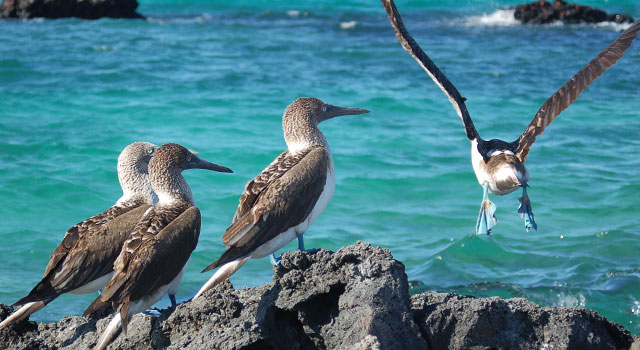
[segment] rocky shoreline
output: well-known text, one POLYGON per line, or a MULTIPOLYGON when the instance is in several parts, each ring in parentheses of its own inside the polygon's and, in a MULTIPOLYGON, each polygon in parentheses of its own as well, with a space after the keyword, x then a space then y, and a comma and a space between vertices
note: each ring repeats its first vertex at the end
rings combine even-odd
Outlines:
POLYGON ((522 4, 515 6, 514 18, 524 24, 547 24, 559 21, 569 24, 584 23, 598 23, 602 22, 631 23, 635 20, 628 14, 609 13, 597 8, 567 2, 563 0, 554 0, 550 2, 546 0, 540 0, 530 3, 522 4))
POLYGON ((2 0, 0 7, 0 19, 5 18, 11 18, 28 19, 41 17, 44 18, 60 18, 75 17, 85 19, 97 19, 105 17, 117 18, 141 19, 145 17, 136 12, 138 5, 137 0, 2 0))
MULTIPOLYGON (((228 280, 207 293, 202 298, 164 310, 158 319, 137 314, 130 323, 128 335, 121 335, 110 345, 109 349, 322 349, 623 349, 640 350, 640 340, 620 325, 608 321, 592 310, 576 308, 541 307, 524 299, 476 298, 447 293, 427 293, 410 296, 407 277, 402 263, 392 258, 390 251, 359 242, 333 253, 325 250, 309 253, 297 251, 284 254, 281 265, 275 270, 274 281, 258 287, 235 290, 228 280)), ((0 331, 0 349, 88 349, 93 347, 110 318, 93 315, 88 318, 68 316, 57 322, 39 325, 26 320, 0 331)), ((11 311, 10 307, 0 304, 0 319, 4 319, 11 311)))

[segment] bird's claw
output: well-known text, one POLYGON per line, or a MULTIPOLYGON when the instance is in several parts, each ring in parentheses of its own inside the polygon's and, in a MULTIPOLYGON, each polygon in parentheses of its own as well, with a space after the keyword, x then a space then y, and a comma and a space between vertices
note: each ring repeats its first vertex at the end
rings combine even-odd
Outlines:
POLYGON ((276 253, 274 253, 270 255, 270 262, 271 262, 273 266, 277 267, 280 265, 282 258, 281 256, 276 257, 275 254, 276 253))
POLYGON ((481 205, 481 207, 477 221, 476 228, 476 235, 484 234, 491 235, 491 229, 497 224, 497 220, 494 215, 496 208, 497 208, 495 204, 488 200, 484 200, 481 205))

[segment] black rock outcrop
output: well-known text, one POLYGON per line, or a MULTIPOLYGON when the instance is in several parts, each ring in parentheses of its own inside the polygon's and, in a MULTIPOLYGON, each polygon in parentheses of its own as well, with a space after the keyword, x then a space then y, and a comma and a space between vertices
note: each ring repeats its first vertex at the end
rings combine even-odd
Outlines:
POLYGON ((86 19, 96 19, 104 17, 121 18, 144 18, 136 12, 138 5, 137 0, 3 0, 0 9, 0 18, 15 18, 26 19, 39 17, 50 18, 76 17, 86 19))
MULTIPOLYGON (((475 298, 443 293, 428 293, 409 296, 407 277, 402 263, 393 259, 389 251, 360 242, 333 253, 325 250, 309 253, 297 251, 284 254, 281 265, 275 270, 274 282, 254 288, 234 289, 227 280, 198 299, 164 310, 158 319, 137 314, 130 323, 127 336, 121 335, 110 345, 110 349, 324 349, 617 349, 631 349, 634 339, 622 326, 609 322, 592 311, 578 308, 542 308, 523 299, 475 298)), ((40 324, 24 321, 0 331, 0 349, 85 349, 93 347, 110 318, 68 316, 56 323, 40 324)), ((8 315, 11 308, 1 305, 0 320, 8 315)))
POLYGON ((543 0, 527 4, 518 5, 515 9, 514 17, 523 23, 534 24, 545 24, 560 21, 570 24, 579 23, 595 23, 609 21, 619 23, 633 23, 633 18, 627 14, 609 14, 602 10, 595 8, 566 2, 562 0, 555 0, 551 3, 547 1, 543 0))

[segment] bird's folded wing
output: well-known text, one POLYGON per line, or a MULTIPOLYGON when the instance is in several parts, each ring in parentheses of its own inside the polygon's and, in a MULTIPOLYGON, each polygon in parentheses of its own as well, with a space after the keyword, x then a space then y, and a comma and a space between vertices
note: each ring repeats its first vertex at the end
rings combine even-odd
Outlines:
POLYGON ((18 301, 15 305, 19 305, 29 302, 54 298, 61 294, 69 292, 113 271, 113 263, 119 254, 125 240, 149 205, 138 205, 134 207, 122 208, 111 208, 105 212, 88 219, 94 224, 88 225, 86 220, 80 225, 76 225, 67 232, 63 240, 53 253, 43 279, 38 283, 26 297, 18 301))
POLYGON ((90 307, 85 311, 85 315, 92 312, 103 304, 110 302, 117 305, 137 300, 150 293, 159 287, 169 284, 183 268, 197 244, 200 231, 200 213, 197 207, 192 206, 169 212, 165 212, 152 210, 136 227, 137 231, 126 241, 120 254, 114 264, 114 275, 104 288, 102 293, 90 307))
POLYGON ((236 221, 226 230, 223 241, 228 248, 222 257, 205 269, 205 271, 245 255, 290 228, 296 226, 305 220, 311 212, 324 188, 326 182, 329 159, 325 150, 320 147, 312 147, 308 151, 289 155, 283 159, 280 166, 281 174, 270 182, 256 197, 251 207, 236 221))

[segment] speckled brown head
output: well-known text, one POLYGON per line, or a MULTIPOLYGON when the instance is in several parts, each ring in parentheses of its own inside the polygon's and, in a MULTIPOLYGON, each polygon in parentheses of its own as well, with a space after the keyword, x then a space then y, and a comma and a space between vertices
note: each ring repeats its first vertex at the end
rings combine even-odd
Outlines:
POLYGON ((119 181, 123 191, 123 196, 120 201, 143 200, 145 203, 152 204, 155 197, 149 178, 148 171, 148 164, 158 146, 148 142, 134 142, 126 147, 119 155, 117 167, 119 181))
POLYGON ((317 98, 309 97, 302 97, 297 99, 286 108, 283 117, 283 127, 285 140, 290 150, 307 147, 311 145, 319 145, 328 146, 324 136, 317 127, 320 122, 339 116, 369 113, 368 109, 341 107, 329 104, 317 98))
POLYGON ((171 202, 178 199, 182 199, 193 203, 193 199, 191 191, 184 178, 181 174, 183 170, 198 168, 221 172, 233 173, 231 169, 207 161, 196 156, 195 152, 175 143, 168 143, 157 149, 149 164, 149 174, 152 186, 159 198, 159 202, 171 202))

